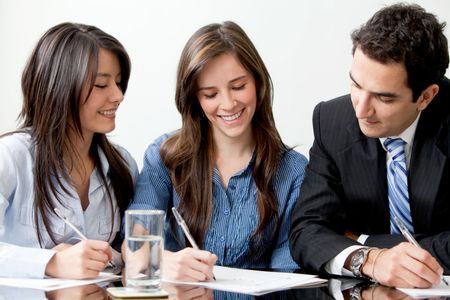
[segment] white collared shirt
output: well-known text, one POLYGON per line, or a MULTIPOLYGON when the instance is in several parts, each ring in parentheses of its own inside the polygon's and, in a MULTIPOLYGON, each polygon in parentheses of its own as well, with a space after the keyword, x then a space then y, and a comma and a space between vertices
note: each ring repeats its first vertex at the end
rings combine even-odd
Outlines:
MULTIPOLYGON (((344 268, 345 261, 350 254, 357 250, 361 248, 365 248, 364 245, 365 242, 369 236, 362 233, 357 240, 361 245, 350 246, 342 251, 335 257, 328 262, 325 267, 327 272, 333 274, 342 275, 353 276, 352 272, 344 268)), ((412 147, 416 130, 420 116, 420 112, 414 122, 398 136, 391 136, 388 138, 402 138, 406 142, 405 147, 406 165, 408 169, 409 167, 412 147)), ((387 167, 392 159, 392 158, 387 151, 386 161, 387 167)), ((385 150, 386 150, 383 143, 388 137, 380 138, 378 139, 385 150)))
MULTIPOLYGON (((0 139, 0 276, 15 277, 43 277, 47 263, 54 254, 52 249, 55 245, 41 222, 40 228, 43 241, 41 249, 39 244, 35 227, 33 210, 34 194, 34 147, 29 133, 16 133, 0 139)), ((111 208, 104 185, 101 180, 99 169, 95 168, 90 177, 89 194, 89 206, 83 211, 77 192, 71 185, 63 181, 63 183, 72 195, 68 195, 59 188, 62 205, 58 204, 58 208, 88 239, 92 239, 112 242, 120 227, 120 216, 117 208, 113 221, 110 215, 111 208), (113 224, 111 236, 111 224, 113 224)), ((49 219, 57 244, 61 243, 76 244, 80 239, 76 233, 61 220, 49 213, 49 219)), ((134 181, 138 172, 136 163, 129 153, 125 149, 115 146, 126 161, 134 181)), ((99 155, 106 175, 110 166, 103 152, 99 148, 99 155)), ((114 198, 113 207, 116 208, 117 204, 114 198)))

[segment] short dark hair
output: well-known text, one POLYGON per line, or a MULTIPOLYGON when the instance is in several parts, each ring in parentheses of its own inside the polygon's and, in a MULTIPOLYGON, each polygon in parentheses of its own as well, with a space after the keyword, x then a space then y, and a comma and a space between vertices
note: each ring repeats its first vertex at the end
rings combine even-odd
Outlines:
POLYGON ((447 68, 449 64, 448 43, 443 31, 446 23, 439 23, 436 16, 426 12, 420 5, 399 3, 384 8, 375 13, 365 24, 351 34, 353 45, 353 54, 358 47, 364 54, 382 63, 404 63, 407 73, 407 85, 413 90, 413 101, 417 101, 422 91, 431 84, 440 82, 444 77, 447 68))

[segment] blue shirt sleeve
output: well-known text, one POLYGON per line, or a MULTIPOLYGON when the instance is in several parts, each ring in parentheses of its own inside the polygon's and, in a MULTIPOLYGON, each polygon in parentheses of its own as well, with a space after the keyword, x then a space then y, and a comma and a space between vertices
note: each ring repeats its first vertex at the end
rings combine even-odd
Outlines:
POLYGON ((162 143, 168 136, 164 135, 151 144, 149 146, 145 152, 144 156, 143 167, 139 175, 137 180, 134 198, 128 209, 158 209, 167 211, 168 204, 172 196, 172 186, 170 177, 167 169, 161 159, 160 154, 160 147, 162 143))
POLYGON ((278 196, 287 198, 285 202, 283 199, 278 199, 279 205, 284 203, 285 207, 279 207, 279 222, 281 222, 277 240, 277 244, 272 253, 270 268, 279 269, 290 269, 299 268, 299 267, 292 258, 289 248, 289 236, 290 223, 292 211, 299 196, 301 185, 303 181, 305 169, 308 160, 302 155, 292 150, 287 153, 281 165, 277 176, 275 189, 278 190, 278 196), (290 182, 290 187, 286 186, 286 182, 290 182), (283 190, 279 191, 281 187, 283 190))

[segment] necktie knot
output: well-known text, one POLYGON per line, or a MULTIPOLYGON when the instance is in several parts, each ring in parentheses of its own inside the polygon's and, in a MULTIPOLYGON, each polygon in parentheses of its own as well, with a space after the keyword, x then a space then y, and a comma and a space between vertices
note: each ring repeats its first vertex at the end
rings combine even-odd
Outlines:
POLYGON ((399 138, 391 139, 393 138, 388 138, 384 141, 384 145, 389 153, 393 161, 405 161, 405 150, 404 150, 406 142, 403 139, 399 138))

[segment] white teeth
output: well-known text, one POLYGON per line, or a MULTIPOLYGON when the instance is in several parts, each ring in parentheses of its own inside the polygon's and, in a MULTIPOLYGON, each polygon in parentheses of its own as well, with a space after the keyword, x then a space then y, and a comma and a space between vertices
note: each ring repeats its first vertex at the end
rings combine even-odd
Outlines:
POLYGON ((237 113, 230 116, 220 116, 226 121, 232 121, 240 117, 242 113, 242 109, 241 111, 237 113))
POLYGON ((115 114, 116 110, 114 108, 113 110, 109 110, 101 111, 99 113, 106 116, 113 116, 115 114))

